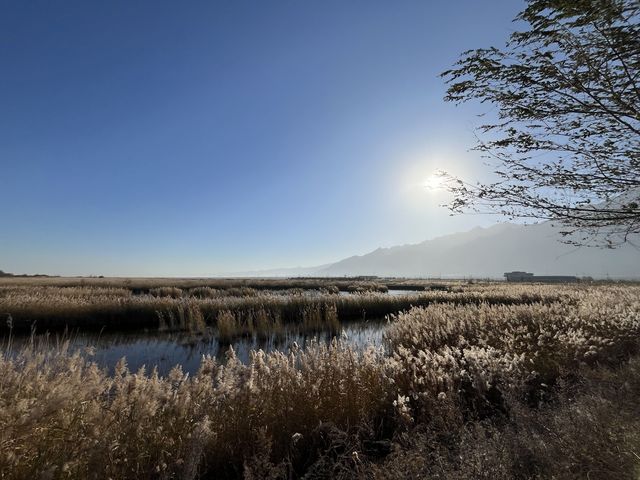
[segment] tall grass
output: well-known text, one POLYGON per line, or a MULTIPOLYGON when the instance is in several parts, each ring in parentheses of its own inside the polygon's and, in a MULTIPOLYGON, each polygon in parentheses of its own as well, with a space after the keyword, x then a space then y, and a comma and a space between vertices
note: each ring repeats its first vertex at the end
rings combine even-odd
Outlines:
MULTIPOLYGON (((545 438, 554 438, 543 427, 569 428, 575 394, 563 396, 557 392, 578 390, 587 372, 623 366, 638 352, 640 328, 640 289, 630 287, 564 288, 555 291, 556 301, 499 305, 473 301, 417 307, 393 317, 386 333, 387 350, 369 348, 361 352, 335 339, 331 344, 274 353, 253 352, 248 363, 239 362, 232 350, 224 365, 206 356, 197 375, 185 375, 178 365, 166 378, 144 370, 130 373, 123 360, 111 377, 80 353, 34 345, 19 352, 3 352, 0 362, 0 478, 296 478, 306 473, 326 478, 389 477, 390 472, 435 473, 422 463, 412 470, 415 457, 392 454, 384 465, 378 459, 394 451, 393 444, 438 458, 442 467, 450 456, 475 455, 467 464, 451 462, 450 478, 489 478, 480 467, 510 462, 510 472, 526 478, 531 471, 567 479, 543 463, 557 461, 557 452, 544 452, 545 438), (517 463, 516 451, 502 452, 491 438, 501 432, 513 436, 517 426, 529 435, 539 435, 526 447, 539 458, 533 467, 517 463), (411 438, 425 438, 426 443, 410 442, 411 438), (527 423, 518 419, 536 418, 527 423), (550 419, 558 411, 557 421, 550 419)), ((615 388, 630 389, 627 397, 639 392, 640 382, 613 372, 610 378, 619 380, 615 388)), ((584 458, 574 437, 558 433, 567 443, 565 457, 584 458)), ((603 405, 585 410, 595 415, 583 422, 600 422, 614 414, 603 405)), ((617 468, 621 478, 633 478, 633 454, 625 454, 625 464, 617 468)), ((634 439, 621 434, 607 438, 628 453, 634 439)), ((228 311, 219 310, 218 325, 237 320, 228 311)), ((520 289, 499 292, 503 299, 522 299, 520 289)), ((611 459, 594 452, 588 468, 611 459)), ((587 471, 572 463, 573 477, 586 477, 587 471)), ((310 313, 309 321, 316 322, 318 311, 310 313)))
MULTIPOLYGON (((535 302, 555 302, 568 294, 558 292, 557 287, 541 286, 526 288, 495 284, 451 291, 432 290, 421 293, 402 296, 393 296, 382 293, 365 293, 350 295, 341 295, 319 291, 281 294, 281 292, 263 292, 246 288, 219 290, 201 286, 185 290, 177 287, 157 287, 144 294, 135 294, 128 288, 81 286, 72 287, 20 285, 0 287, 0 317, 11 318, 13 329, 31 330, 33 323, 40 330, 72 328, 95 329, 106 327, 113 330, 131 328, 190 329, 194 324, 200 328, 204 325, 215 328, 221 312, 231 312, 236 319, 238 334, 252 332, 251 326, 262 323, 261 318, 252 318, 255 314, 270 317, 274 324, 308 324, 309 312, 335 309, 337 321, 344 321, 381 318, 415 306, 426 306, 434 303, 473 304, 523 304, 535 302)), ((335 318, 329 315, 325 326, 330 327, 335 318)), ((571 292, 580 292, 579 287, 575 287, 571 292)), ((6 325, 2 321, 0 329, 6 325)))
POLYGON ((69 354, 63 350, 51 352, 27 351, 14 358, 5 356, 0 359, 0 420, 4 428, 0 433, 0 473, 9 478, 36 478, 47 473, 52 478, 155 478, 162 476, 177 478, 192 478, 207 472, 223 477, 240 475, 245 460, 259 454, 281 459, 289 455, 293 437, 300 439, 296 447, 310 446, 308 456, 313 457, 313 433, 321 422, 331 421, 337 428, 346 429, 382 418, 391 391, 378 351, 358 352, 336 343, 290 354, 254 352, 249 366, 242 364, 232 354, 223 366, 211 358, 204 358, 199 373, 191 379, 177 367, 165 379, 152 372, 129 372, 122 362, 112 378, 77 354, 69 354))
POLYGON ((293 288, 317 290, 323 288, 333 290, 347 291, 357 285, 368 285, 368 290, 382 290, 386 288, 405 288, 419 290, 432 283, 428 280, 380 279, 374 281, 357 277, 347 278, 119 278, 115 277, 107 278, 53 277, 28 278, 12 277, 0 277, 0 286, 11 286, 15 285, 32 286, 81 287, 114 288, 126 288, 136 293, 149 293, 150 289, 156 288, 173 287, 185 290, 202 287, 207 287, 215 290, 240 289, 247 288, 257 290, 287 290, 293 288))
POLYGON ((402 478, 438 478, 458 480, 571 479, 636 480, 640 470, 640 359, 637 357, 615 369, 604 367, 582 368, 573 373, 573 382, 563 384, 554 391, 554 400, 536 408, 531 408, 516 397, 508 397, 509 416, 491 420, 471 421, 463 419, 455 408, 448 411, 446 428, 437 425, 419 426, 406 435, 398 435, 394 451, 382 461, 367 462, 359 467, 360 478, 387 480, 402 478))
POLYGON ((465 399, 489 410, 501 407, 500 387, 517 385, 522 394, 535 401, 564 373, 585 365, 616 365, 638 352, 640 333, 640 293, 638 288, 612 288, 572 294, 562 302, 527 305, 476 305, 458 306, 436 305, 399 314, 386 333, 386 339, 398 369, 408 374, 401 378, 409 383, 400 385, 406 399, 406 407, 419 416, 428 414, 435 398, 465 392, 465 399))

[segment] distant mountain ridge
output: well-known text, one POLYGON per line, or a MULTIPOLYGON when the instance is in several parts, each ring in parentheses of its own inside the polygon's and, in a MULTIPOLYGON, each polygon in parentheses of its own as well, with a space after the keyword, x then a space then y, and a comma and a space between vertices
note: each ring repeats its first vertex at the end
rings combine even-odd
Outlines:
MULTIPOLYGON (((560 242, 560 230, 547 222, 528 226, 505 223, 486 228, 478 227, 466 232, 452 234, 413 244, 377 249, 364 255, 350 257, 332 264, 309 268, 274 270, 269 271, 270 275, 329 276, 375 275, 380 276, 463 278, 502 278, 504 272, 517 270, 531 272, 541 275, 565 275, 590 276, 595 278, 640 279, 640 249, 629 243, 614 249, 605 249, 590 247, 577 248, 560 242)), ((265 277, 266 272, 252 272, 265 277)))

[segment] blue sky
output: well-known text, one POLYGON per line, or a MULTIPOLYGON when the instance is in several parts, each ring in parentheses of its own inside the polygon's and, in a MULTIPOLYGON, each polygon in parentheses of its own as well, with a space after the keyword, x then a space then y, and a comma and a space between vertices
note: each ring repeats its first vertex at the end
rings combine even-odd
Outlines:
POLYGON ((446 89, 438 74, 450 66, 464 49, 502 44, 514 27, 511 21, 524 4, 519 1, 201 1, 0 1, 0 269, 21 273, 196 276, 278 267, 321 264, 386 246, 409 243, 496 222, 495 217, 451 217, 441 205, 447 195, 422 186, 434 170, 444 169, 473 180, 486 172, 478 153, 469 152, 481 107, 456 107, 441 100, 446 89))

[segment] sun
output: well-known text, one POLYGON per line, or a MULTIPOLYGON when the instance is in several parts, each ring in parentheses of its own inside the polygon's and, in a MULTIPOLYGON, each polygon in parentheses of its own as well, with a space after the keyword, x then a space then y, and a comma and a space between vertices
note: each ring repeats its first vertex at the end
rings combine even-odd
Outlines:
POLYGON ((423 188, 429 191, 437 191, 445 189, 445 179, 444 175, 440 172, 434 172, 425 179, 422 184, 423 188))

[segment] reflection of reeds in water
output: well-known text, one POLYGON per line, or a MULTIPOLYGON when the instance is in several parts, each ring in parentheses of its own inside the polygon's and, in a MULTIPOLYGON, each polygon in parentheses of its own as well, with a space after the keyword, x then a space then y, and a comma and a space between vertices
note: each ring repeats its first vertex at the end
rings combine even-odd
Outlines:
POLYGON ((282 325, 277 314, 273 315, 263 309, 256 310, 258 311, 240 312, 233 312, 229 310, 225 310, 218 313, 216 321, 217 333, 218 340, 222 342, 228 342, 238 336, 250 334, 256 334, 262 337, 271 334, 277 335, 282 329, 282 325))
POLYGON ((202 334, 206 332, 207 327, 200 309, 196 302, 190 301, 180 302, 174 309, 157 311, 159 327, 159 331, 184 331, 196 334, 202 334))
MULTIPOLYGON (((223 342, 227 342, 239 336, 248 335, 254 335, 260 338, 278 337, 284 334, 286 330, 279 313, 260 308, 256 310, 234 312, 229 310, 219 312, 216 321, 218 339, 223 342)), ((288 328, 295 327, 296 331, 309 333, 314 332, 325 332, 334 333, 339 331, 340 325, 335 305, 327 303, 302 307, 299 313, 299 321, 295 323, 287 323, 288 328)))

